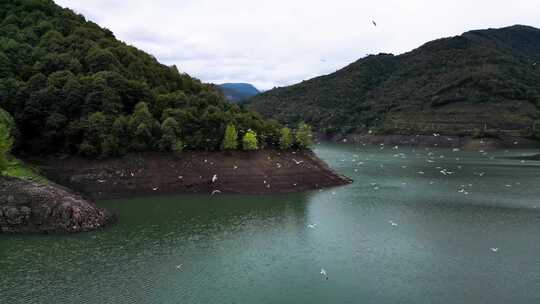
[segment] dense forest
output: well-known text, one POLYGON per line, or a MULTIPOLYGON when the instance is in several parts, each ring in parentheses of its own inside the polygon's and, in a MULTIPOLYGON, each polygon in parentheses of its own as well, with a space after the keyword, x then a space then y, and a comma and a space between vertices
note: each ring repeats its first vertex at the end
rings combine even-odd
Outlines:
POLYGON ((14 0, 0 2, 0 106, 12 116, 16 126, 13 136, 15 140, 15 152, 22 154, 79 154, 91 156, 121 155, 129 152, 147 151, 218 150, 223 148, 225 129, 228 125, 234 125, 237 135, 236 140, 240 143, 246 134, 254 135, 258 148, 278 146, 283 127, 275 121, 263 119, 260 115, 227 102, 216 88, 178 71, 177 67, 162 65, 152 56, 134 47, 117 40, 111 31, 103 28, 68 9, 61 8, 50 0, 14 0))
POLYGON ((424 132, 465 133, 473 131, 477 128, 488 128, 510 130, 527 130, 540 115, 540 30, 532 27, 522 26, 514 26, 506 28, 472 31, 459 36, 432 41, 410 52, 397 56, 389 54, 369 55, 332 74, 315 78, 292 86, 274 89, 250 99, 248 107, 283 123, 292 123, 302 120, 312 125, 319 131, 330 133, 360 133, 369 131, 418 134, 424 132))

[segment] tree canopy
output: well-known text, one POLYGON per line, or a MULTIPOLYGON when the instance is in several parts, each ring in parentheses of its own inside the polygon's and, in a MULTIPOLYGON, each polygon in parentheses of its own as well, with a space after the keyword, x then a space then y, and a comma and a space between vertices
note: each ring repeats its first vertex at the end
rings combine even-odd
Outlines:
POLYGON ((9 164, 8 155, 11 149, 13 142, 13 140, 11 136, 9 127, 5 124, 2 122, 0 122, 0 174, 4 172, 7 168, 9 164))
POLYGON ((285 127, 281 129, 280 134, 279 147, 284 150, 289 149, 293 146, 294 141, 291 129, 285 127))
POLYGON ((244 134, 242 142, 243 142, 243 150, 249 151, 252 150, 257 150, 258 148, 258 143, 257 136, 256 132, 250 129, 244 134))
POLYGON ((310 147, 313 143, 313 137, 312 133, 311 128, 310 126, 303 122, 300 122, 296 131, 296 144, 301 148, 306 148, 310 147))
POLYGON ((231 124, 228 124, 225 132, 225 136, 223 142, 223 149, 226 150, 236 150, 238 147, 238 134, 235 125, 231 124))
POLYGON ((221 149, 226 126, 232 124, 242 133, 250 129, 259 136, 261 146, 276 146, 276 137, 281 127, 278 123, 265 120, 258 114, 227 102, 216 88, 178 71, 178 67, 161 65, 154 57, 134 47, 117 40, 111 31, 101 27, 68 9, 63 9, 50 0, 15 0, 0 2, 0 106, 13 116, 18 132, 15 150, 19 153, 32 154, 66 153, 92 156, 105 155, 119 155, 135 151, 146 151, 217 150, 221 149))

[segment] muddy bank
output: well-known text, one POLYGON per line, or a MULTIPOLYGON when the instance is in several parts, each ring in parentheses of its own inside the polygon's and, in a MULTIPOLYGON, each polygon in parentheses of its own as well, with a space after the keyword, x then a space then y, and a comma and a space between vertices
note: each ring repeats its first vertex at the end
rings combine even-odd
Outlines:
POLYGON ((470 136, 448 136, 436 134, 434 135, 381 135, 359 134, 350 134, 345 136, 339 135, 327 136, 329 135, 320 135, 319 138, 336 142, 364 144, 372 144, 421 146, 430 147, 455 148, 462 148, 470 150, 481 149, 535 148, 540 147, 540 141, 514 136, 500 136, 496 138, 474 138, 470 136))
POLYGON ((68 190, 53 184, 44 185, 39 183, 8 177, 0 177, 0 233, 48 233, 53 232, 68 233, 94 230, 107 224, 114 219, 112 215, 68 190))
POLYGON ((148 153, 111 159, 95 160, 74 157, 65 159, 48 158, 39 160, 42 171, 47 177, 63 185, 76 190, 94 199, 106 199, 148 194, 173 193, 205 193, 217 195, 224 193, 235 193, 256 194, 298 192, 343 185, 352 182, 347 178, 333 171, 310 151, 273 151, 265 150, 252 152, 239 151, 227 152, 185 152, 178 156, 158 153, 148 153))

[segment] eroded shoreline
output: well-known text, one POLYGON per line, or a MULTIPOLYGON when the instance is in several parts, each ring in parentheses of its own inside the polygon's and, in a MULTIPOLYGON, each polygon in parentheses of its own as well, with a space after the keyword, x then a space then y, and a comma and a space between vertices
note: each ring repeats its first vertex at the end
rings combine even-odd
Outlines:
POLYGON ((94 200, 129 197, 148 194, 187 193, 206 193, 215 195, 225 193, 258 194, 284 193, 299 192, 344 185, 350 183, 350 179, 335 172, 311 151, 288 151, 265 150, 253 152, 240 151, 222 152, 185 152, 177 156, 169 154, 157 153, 134 154, 120 158, 95 160, 73 157, 65 159, 52 158, 40 159, 43 172, 47 177, 63 185, 82 193, 94 200))

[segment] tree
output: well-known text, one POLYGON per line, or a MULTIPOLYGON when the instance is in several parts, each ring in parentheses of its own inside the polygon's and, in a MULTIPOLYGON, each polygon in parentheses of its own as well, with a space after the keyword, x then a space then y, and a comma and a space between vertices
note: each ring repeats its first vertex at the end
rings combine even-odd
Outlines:
POLYGON ((234 124, 228 124, 226 128, 225 135, 223 141, 222 148, 225 150, 236 150, 238 147, 238 134, 236 128, 234 124))
POLYGON ((70 10, 61 8, 49 0, 0 1, 0 106, 16 118, 17 128, 11 128, 17 146, 12 149, 30 155, 83 153, 89 156, 120 155, 131 152, 164 150, 168 151, 195 150, 218 150, 224 148, 224 128, 232 121, 237 131, 236 140, 228 140, 226 147, 232 149, 241 149, 243 132, 238 131, 252 129, 257 133, 257 147, 261 149, 267 145, 278 146, 281 125, 274 121, 267 121, 247 108, 228 103, 214 85, 205 84, 172 66, 168 67, 158 62, 155 57, 117 40, 109 30, 102 28, 70 10), (168 117, 174 118, 179 126, 171 128, 170 121, 162 125, 168 117))
POLYGON ((7 125, 3 123, 0 123, 0 173, 3 173, 7 168, 9 164, 8 158, 8 154, 11 150, 13 144, 13 140, 11 136, 11 132, 7 125))
POLYGON ((311 127, 302 121, 300 124, 299 122, 298 128, 296 131, 296 142, 299 148, 307 148, 313 144, 311 127))
POLYGON ((162 136, 160 142, 160 146, 163 151, 172 151, 179 140, 179 124, 174 118, 170 117, 165 119, 161 125, 161 130, 162 136))
POLYGON ((293 143, 293 136, 290 128, 285 127, 283 128, 282 128, 280 132, 279 145, 280 149, 284 150, 289 149, 292 147, 293 143))
POLYGON ((149 127, 144 123, 140 123, 137 127, 134 134, 132 145, 132 149, 136 151, 143 151, 147 150, 150 146, 149 144, 152 140, 152 134, 149 127))
POLYGON ((257 133, 250 129, 244 134, 243 139, 243 149, 246 150, 257 150, 258 148, 258 146, 257 133))
POLYGON ((174 144, 173 144, 172 148, 172 152, 176 154, 180 154, 183 150, 184 149, 184 145, 182 141, 179 139, 178 138, 174 144))

